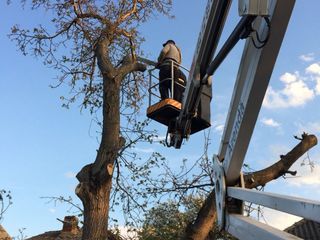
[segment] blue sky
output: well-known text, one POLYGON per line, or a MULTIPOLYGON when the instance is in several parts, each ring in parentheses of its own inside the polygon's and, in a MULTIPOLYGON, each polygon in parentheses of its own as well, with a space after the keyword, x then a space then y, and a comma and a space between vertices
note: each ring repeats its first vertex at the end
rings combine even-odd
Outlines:
MULTIPOLYGON (((0 188, 11 189, 14 203, 7 213, 2 224, 12 236, 17 235, 18 229, 24 227, 26 234, 30 236, 50 230, 60 229, 61 225, 55 218, 63 218, 68 208, 61 205, 48 204, 39 197, 48 196, 69 195, 74 196, 73 192, 77 182, 74 177, 83 165, 93 161, 98 144, 94 127, 91 127, 92 117, 86 112, 81 113, 77 104, 68 110, 61 108, 60 96, 69 92, 66 86, 56 89, 50 89, 49 85, 55 82, 55 72, 42 65, 41 61, 29 56, 22 56, 16 49, 15 45, 7 37, 11 26, 16 23, 26 26, 31 26, 42 21, 48 16, 44 13, 33 12, 12 6, 6 6, 3 0, 0 5, 3 10, 0 16, 0 38, 2 49, 0 91, 0 105, 1 109, 0 128, 0 157, 1 165, 0 188)), ((320 23, 317 19, 320 2, 316 0, 297 1, 270 83, 264 103, 259 116, 246 158, 251 167, 257 170, 267 166, 278 160, 280 154, 284 154, 298 142, 292 137, 305 131, 320 136, 320 32, 320 23)), ((161 44, 168 39, 174 39, 183 51, 183 66, 190 67, 206 1, 189 1, 177 0, 174 5, 173 13, 176 17, 172 20, 161 17, 155 18, 140 29, 146 39, 143 48, 150 59, 155 59, 161 49, 161 44)), ((217 153, 243 46, 243 41, 234 49, 214 76, 212 108, 212 118, 210 154, 217 153)), ((315 199, 320 199, 320 148, 316 147, 309 152, 309 157, 316 164, 312 171, 303 156, 292 169, 297 170, 299 177, 279 180, 267 186, 266 190, 315 199)), ((165 152, 165 156, 173 162, 179 163, 183 157, 196 158, 201 154, 203 138, 203 133, 193 135, 181 150, 165 149, 157 144, 141 146, 137 151, 146 152, 155 150, 165 152)), ((294 222, 295 218, 278 214, 265 210, 265 217, 269 223, 281 227, 294 222)), ((237 12, 237 1, 234 1, 222 39, 226 38, 239 19, 237 12)), ((165 127, 154 124, 164 136, 165 127)))

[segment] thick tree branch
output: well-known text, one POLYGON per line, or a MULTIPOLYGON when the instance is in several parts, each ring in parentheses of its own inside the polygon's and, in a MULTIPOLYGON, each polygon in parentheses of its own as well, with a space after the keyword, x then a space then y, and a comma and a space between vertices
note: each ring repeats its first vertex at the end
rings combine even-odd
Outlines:
POLYGON ((136 62, 132 62, 134 63, 128 63, 123 65, 119 68, 120 78, 120 79, 124 79, 124 77, 128 74, 132 72, 138 71, 143 72, 146 70, 146 65, 142 63, 136 62))
POLYGON ((212 191, 207 198, 204 203, 198 214, 198 215, 195 221, 187 227, 185 235, 183 239, 186 240, 196 240, 205 239, 212 228, 216 219, 216 211, 215 207, 216 203, 215 197, 215 193, 216 192, 212 191))
POLYGON ((267 183, 273 180, 278 178, 288 171, 293 164, 297 160, 306 152, 311 148, 317 144, 317 139, 315 135, 311 135, 303 134, 302 137, 301 142, 297 145, 289 152, 286 155, 282 156, 280 160, 274 164, 262 170, 252 173, 248 174, 244 176, 245 186, 247 188, 255 188, 259 186, 263 186, 267 183))
POLYGON ((115 70, 109 58, 108 53, 108 48, 110 44, 110 42, 107 36, 101 36, 101 37, 96 46, 95 53, 97 59, 97 63, 102 75, 104 75, 109 79, 113 79, 115 70))

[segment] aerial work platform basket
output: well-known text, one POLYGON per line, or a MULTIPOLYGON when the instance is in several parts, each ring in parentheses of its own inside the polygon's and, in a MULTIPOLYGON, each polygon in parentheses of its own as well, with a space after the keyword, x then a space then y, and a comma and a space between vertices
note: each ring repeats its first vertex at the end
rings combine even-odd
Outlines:
POLYGON ((147 112, 147 116, 152 119, 158 122, 167 126, 169 126, 171 119, 175 119, 179 114, 181 109, 181 103, 173 99, 169 98, 168 98, 148 107, 147 112))
MULTIPOLYGON (((182 108, 182 103, 175 98, 175 92, 178 87, 182 89, 184 93, 185 88, 184 81, 180 78, 175 84, 174 79, 174 67, 179 67, 181 71, 190 72, 186 68, 172 61, 171 64, 171 78, 167 78, 161 81, 165 82, 166 81, 170 83, 169 96, 168 98, 161 100, 159 89, 160 82, 159 78, 155 74, 157 69, 155 68, 149 70, 149 90, 148 88, 149 96, 149 104, 147 110, 147 117, 148 117, 162 124, 172 128, 174 122, 179 115, 182 108)), ((209 122, 205 121, 203 118, 196 116, 192 120, 191 128, 189 134, 192 134, 207 128, 211 126, 209 122)))

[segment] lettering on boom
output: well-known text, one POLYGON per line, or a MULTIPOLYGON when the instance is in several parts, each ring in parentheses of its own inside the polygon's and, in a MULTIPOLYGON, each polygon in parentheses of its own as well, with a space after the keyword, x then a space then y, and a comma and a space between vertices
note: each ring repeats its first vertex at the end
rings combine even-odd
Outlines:
POLYGON ((228 144, 228 151, 227 155, 230 156, 234 148, 234 147, 237 137, 244 114, 244 105, 241 101, 238 107, 237 112, 237 113, 234 125, 231 136, 230 140, 228 144))

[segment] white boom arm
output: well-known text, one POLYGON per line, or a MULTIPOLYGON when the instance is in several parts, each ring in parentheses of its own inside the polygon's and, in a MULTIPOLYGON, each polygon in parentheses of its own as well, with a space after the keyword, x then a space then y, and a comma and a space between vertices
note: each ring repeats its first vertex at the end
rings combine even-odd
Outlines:
POLYGON ((238 72, 233 94, 220 147, 218 155, 220 160, 223 160, 223 164, 225 172, 227 185, 233 184, 238 180, 245 156, 255 125, 263 100, 284 35, 294 6, 295 0, 277 1, 270 1, 270 30, 262 19, 256 19, 254 28, 257 29, 259 36, 265 36, 269 30, 269 38, 267 43, 262 49, 257 49, 252 43, 251 39, 247 39, 244 49, 238 72))
MULTIPOLYGON (((242 166, 262 103, 286 30, 294 5, 296 0, 239 0, 239 13, 244 16, 227 42, 222 48, 212 63, 208 64, 215 51, 231 1, 209 1, 203 22, 203 29, 200 34, 183 103, 183 108, 178 120, 178 125, 188 127, 188 115, 192 106, 198 104, 198 99, 201 92, 201 82, 213 73, 223 59, 219 57, 220 53, 224 54, 231 50, 229 46, 237 43, 239 32, 242 27, 252 23, 259 36, 269 40, 260 48, 254 45, 252 39, 248 38, 245 45, 235 85, 224 132, 222 137, 218 155, 214 156, 214 164, 216 204, 219 228, 225 230, 240 239, 301 239, 292 235, 261 223, 243 215, 243 201, 251 202, 320 222, 320 202, 270 193, 264 193, 254 190, 244 189, 241 173, 242 166), (209 44, 210 35, 218 34, 214 40, 209 44), (218 6, 221 6, 225 4, 222 12, 217 11, 218 6), (258 15, 263 16, 253 20, 252 15, 258 15), (219 18, 221 22, 212 23, 219 18), (238 184, 242 187, 234 187, 238 184)), ((241 33, 240 37, 246 37, 246 34, 241 33)))
POLYGON ((202 92, 206 94, 209 99, 206 108, 208 119, 206 120, 210 122, 210 108, 209 104, 211 99, 211 86, 203 85, 200 81, 206 73, 207 68, 216 50, 229 9, 230 8, 231 0, 209 0, 207 4, 195 52, 189 74, 187 85, 184 94, 181 112, 176 122, 176 134, 174 138, 173 144, 175 148, 180 148, 183 138, 188 136, 191 126, 191 122, 192 118, 197 111, 202 92))

